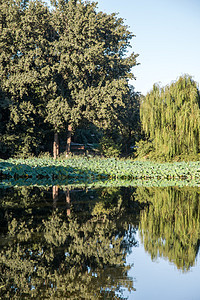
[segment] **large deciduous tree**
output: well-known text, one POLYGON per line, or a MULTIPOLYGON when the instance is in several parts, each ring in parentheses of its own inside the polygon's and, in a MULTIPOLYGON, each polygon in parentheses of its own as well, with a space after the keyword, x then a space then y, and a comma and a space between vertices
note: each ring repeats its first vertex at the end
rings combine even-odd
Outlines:
MULTIPOLYGON (((84 118, 102 128, 108 128, 116 118, 120 107, 125 107, 124 98, 128 91, 128 86, 127 82, 128 78, 134 78, 131 69, 136 63, 136 56, 133 52, 129 57, 125 56, 127 48, 130 40, 133 36, 124 24, 122 19, 117 17, 115 14, 109 15, 97 11, 96 3, 92 3, 72 0, 70 1, 61 1, 53 2, 54 8, 52 12, 52 19, 59 39, 54 43, 54 53, 57 61, 54 66, 54 69, 56 74, 55 79, 57 86, 57 98, 50 98, 47 105, 47 116, 46 121, 52 124, 56 132, 63 129, 67 123, 70 132, 71 129, 79 124, 80 120, 84 118)), ((69 150, 69 142, 67 147, 69 150)))
MULTIPOLYGON (((109 15, 101 12, 97 12, 97 4, 93 3, 73 0, 65 1, 61 0, 53 1, 51 11, 39 0, 28 1, 14 0, 0 1, 0 82, 2 91, 8 99, 6 132, 4 139, 9 146, 18 151, 26 148, 26 152, 32 151, 34 147, 38 149, 38 143, 44 136, 45 131, 53 130, 54 134, 54 158, 58 155, 59 148, 58 143, 58 134, 68 128, 69 133, 84 119, 102 128, 111 127, 118 117, 120 108, 126 105, 125 99, 128 92, 128 79, 133 77, 131 70, 136 64, 136 56, 133 52, 130 56, 126 56, 127 49, 133 36, 121 19, 114 14, 109 15)), ((68 136, 67 151, 69 151, 70 133, 68 136)))
POLYGON ((181 77, 175 82, 165 88, 161 88, 157 85, 154 85, 153 90, 147 94, 141 105, 141 118, 143 129, 147 136, 153 143, 154 150, 156 154, 165 156, 169 158, 179 155, 186 154, 192 154, 197 155, 200 151, 200 96, 198 86, 191 76, 186 75, 181 77))

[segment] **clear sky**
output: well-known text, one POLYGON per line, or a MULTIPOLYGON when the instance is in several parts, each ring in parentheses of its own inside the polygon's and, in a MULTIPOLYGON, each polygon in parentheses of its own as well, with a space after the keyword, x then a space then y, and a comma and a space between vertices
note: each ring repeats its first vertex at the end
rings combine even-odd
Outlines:
POLYGON ((134 87, 136 91, 140 92, 145 95, 148 91, 152 89, 154 83, 159 83, 163 86, 175 80, 180 76, 184 74, 192 75, 194 80, 200 84, 200 0, 96 0, 98 3, 98 9, 109 14, 114 12, 124 19, 124 24, 128 26, 130 31, 137 37, 132 38, 130 51, 139 54, 137 62, 141 64, 133 68, 133 72, 136 79, 130 82, 134 87))
POLYGON ((165 85, 176 79, 185 73, 193 76, 194 80, 200 83, 200 0, 97 0, 98 4, 98 9, 104 12, 109 13, 116 12, 124 19, 124 23, 129 26, 129 30, 136 36, 131 43, 132 47, 131 51, 140 54, 137 60, 140 65, 133 68, 133 72, 136 78, 131 84, 136 87, 135 89, 145 95, 152 87, 154 83, 160 82, 161 85, 165 85))

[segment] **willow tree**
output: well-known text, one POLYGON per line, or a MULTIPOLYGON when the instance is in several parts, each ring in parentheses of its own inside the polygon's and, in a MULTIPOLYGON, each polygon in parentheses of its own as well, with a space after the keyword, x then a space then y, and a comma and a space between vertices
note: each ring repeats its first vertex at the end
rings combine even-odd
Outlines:
POLYGON ((124 24, 123 20, 114 14, 109 15, 101 12, 97 12, 97 4, 88 2, 78 1, 58 1, 52 1, 53 8, 52 13, 52 22, 59 38, 54 42, 54 52, 55 62, 54 66, 57 97, 49 98, 47 106, 47 114, 46 121, 50 123, 54 128, 55 132, 62 131, 67 125, 69 130, 78 125, 81 119, 85 119, 102 128, 107 128, 117 116, 117 112, 119 108, 124 106, 123 100, 128 88, 127 82, 128 78, 134 78, 131 69, 136 63, 136 56, 133 52, 129 57, 125 56, 127 48, 133 35, 124 24))
POLYGON ((191 76, 186 75, 181 77, 175 82, 165 88, 161 88, 157 85, 154 85, 153 89, 147 95, 141 105, 141 120, 143 129, 147 136, 153 143, 155 153, 159 155, 163 155, 169 158, 183 154, 192 154, 197 155, 200 151, 200 96, 198 86, 191 76))

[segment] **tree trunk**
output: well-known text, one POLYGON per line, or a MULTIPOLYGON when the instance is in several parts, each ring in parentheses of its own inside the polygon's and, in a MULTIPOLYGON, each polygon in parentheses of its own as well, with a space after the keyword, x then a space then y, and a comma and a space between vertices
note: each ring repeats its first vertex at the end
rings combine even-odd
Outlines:
POLYGON ((66 193, 66 197, 67 209, 67 216, 70 216, 71 211, 70 208, 70 193, 69 189, 67 189, 65 195, 66 193))
POLYGON ((71 140, 72 130, 72 126, 70 125, 68 125, 67 141, 66 150, 66 158, 68 156, 70 152, 71 140))
POLYGON ((59 142, 58 133, 56 133, 58 132, 54 133, 54 137, 53 152, 53 156, 55 160, 58 156, 59 154, 59 142))
POLYGON ((59 190, 58 186, 53 186, 52 189, 53 203, 53 208, 56 208, 56 204, 58 199, 59 190))

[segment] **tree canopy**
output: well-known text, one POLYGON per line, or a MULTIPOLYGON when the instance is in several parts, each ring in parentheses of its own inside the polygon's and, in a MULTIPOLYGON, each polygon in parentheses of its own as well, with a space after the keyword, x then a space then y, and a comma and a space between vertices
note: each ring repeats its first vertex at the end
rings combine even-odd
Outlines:
POLYGON ((144 97, 135 91, 133 86, 129 86, 129 80, 134 78, 132 70, 137 64, 136 60, 138 55, 133 52, 128 54, 131 40, 134 36, 125 24, 123 19, 114 14, 108 14, 98 11, 96 2, 76 0, 64 0, 51 1, 51 9, 40 0, 6 0, 0 2, 0 123, 0 155, 4 158, 18 154, 26 156, 52 150, 53 138, 55 158, 59 150, 59 137, 63 140, 62 147, 68 152, 71 141, 71 132, 75 133, 76 129, 95 133, 103 154, 109 156, 118 156, 122 151, 128 153, 131 147, 145 134, 147 141, 139 143, 138 151, 141 155, 150 154, 148 157, 168 160, 177 156, 192 155, 197 158, 200 152, 200 95, 197 83, 188 75, 181 76, 177 81, 163 88, 155 84, 152 90, 144 97), (141 119, 143 132, 141 132, 141 119))
POLYGON ((104 129, 110 127, 117 118, 120 109, 126 105, 125 100, 129 90, 128 85, 128 79, 133 78, 132 67, 136 65, 136 55, 133 53, 127 56, 127 50, 134 35, 129 31, 122 18, 118 18, 116 14, 109 15, 101 12, 97 12, 97 4, 83 1, 53 1, 51 10, 41 1, 22 1, 7 0, 0 3, 0 42, 2 50, 0 54, 0 82, 2 91, 5 92, 10 101, 7 110, 6 134, 4 138, 6 144, 12 135, 12 144, 18 145, 18 150, 25 145, 31 148, 37 148, 39 140, 48 132, 62 132, 70 125, 75 128, 84 119, 104 129))

